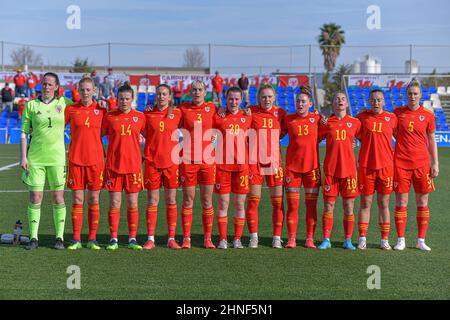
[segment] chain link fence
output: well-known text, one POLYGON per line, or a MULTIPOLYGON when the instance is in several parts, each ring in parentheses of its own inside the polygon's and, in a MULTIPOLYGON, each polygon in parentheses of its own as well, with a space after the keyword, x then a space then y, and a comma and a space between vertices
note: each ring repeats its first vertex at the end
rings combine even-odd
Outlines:
MULTIPOLYGON (((129 67, 180 68, 185 66, 184 55, 189 48, 197 48, 203 62, 201 67, 208 68, 211 73, 218 69, 225 74, 234 74, 244 72, 251 74, 288 73, 301 73, 308 74, 325 72, 321 48, 317 44, 274 46, 262 46, 219 44, 170 44, 118 43, 114 42, 83 45, 65 46, 41 45, 17 43, 1 41, 1 68, 14 67, 14 63, 11 57, 12 53, 22 47, 29 47, 37 55, 41 57, 40 65, 36 66, 46 70, 54 66, 72 66, 76 58, 87 59, 92 66, 114 67, 123 66, 129 67)), ((411 45, 382 45, 362 46, 346 45, 342 46, 336 63, 336 67, 342 64, 351 65, 355 64, 351 73, 368 73, 367 70, 371 70, 375 73, 430 73, 434 70, 438 73, 450 72, 450 45, 411 45), (413 60, 413 64, 406 64, 409 60, 413 60)))

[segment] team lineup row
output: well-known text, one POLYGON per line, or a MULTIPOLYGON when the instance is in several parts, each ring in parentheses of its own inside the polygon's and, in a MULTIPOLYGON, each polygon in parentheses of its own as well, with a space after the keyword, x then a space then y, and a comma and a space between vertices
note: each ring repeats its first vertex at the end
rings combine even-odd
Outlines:
POLYGON ((155 231, 160 187, 164 187, 168 233, 168 247, 172 249, 189 249, 194 199, 199 184, 205 248, 216 248, 211 239, 215 214, 219 233, 218 248, 227 249, 228 209, 232 192, 234 229, 233 247, 242 248, 241 238, 246 221, 250 235, 249 248, 258 247, 258 210, 264 179, 268 187, 272 206, 273 248, 283 248, 281 236, 285 219, 288 233, 286 248, 295 248, 301 185, 305 190, 306 224, 306 248, 315 248, 314 236, 317 219, 317 198, 321 187, 324 200, 322 219, 323 240, 318 249, 331 248, 330 240, 336 196, 342 196, 344 211, 344 249, 356 250, 352 242, 355 197, 361 195, 358 223, 359 237, 357 248, 364 250, 373 195, 376 191, 381 237, 380 248, 389 250, 390 215, 389 196, 396 191, 395 223, 398 239, 395 249, 402 250, 406 247, 405 232, 409 189, 412 182, 416 193, 418 236, 416 247, 422 250, 431 250, 424 242, 429 220, 428 194, 434 190, 433 180, 439 173, 438 154, 434 135, 435 125, 433 113, 419 105, 421 93, 420 84, 413 80, 407 88, 408 106, 399 108, 393 113, 383 111, 384 99, 382 90, 373 90, 370 95, 371 110, 364 111, 355 118, 347 114, 348 103, 345 92, 336 92, 332 101, 333 115, 328 118, 309 112, 313 100, 308 88, 303 88, 296 98, 296 114, 286 114, 284 110, 274 105, 275 91, 271 85, 261 85, 258 91, 258 104, 241 111, 242 91, 234 86, 226 92, 226 110, 218 110, 214 104, 205 102, 206 90, 202 82, 194 81, 191 86, 192 101, 175 108, 171 106, 172 94, 169 86, 162 84, 156 89, 156 105, 142 113, 132 109, 134 93, 130 86, 122 86, 118 91, 119 110, 108 112, 93 99, 95 88, 91 78, 83 78, 78 85, 82 100, 76 103, 57 95, 59 80, 56 74, 47 73, 42 80, 42 96, 27 103, 23 115, 21 143, 21 166, 24 170, 22 179, 30 189, 28 216, 31 240, 26 249, 38 248, 38 231, 44 186, 47 179, 52 195, 56 238, 55 249, 64 249, 63 237, 66 212, 63 195, 65 184, 72 190, 73 203, 72 210, 73 239, 68 249, 80 249, 84 201, 88 203, 89 234, 87 248, 101 249, 95 238, 100 218, 99 194, 102 187, 109 191, 108 221, 112 238, 105 249, 117 250, 122 191, 125 191, 129 239, 128 247, 133 250, 152 249, 155 245, 155 231), (149 196, 146 214, 148 239, 142 247, 136 240, 138 221, 138 195, 144 186, 149 196), (183 239, 181 247, 175 239, 178 211, 175 195, 180 184, 183 191, 181 214, 183 239), (68 177, 65 177, 64 127, 70 123, 71 135, 68 156, 68 177), (289 139, 284 170, 278 141, 287 134, 289 139), (321 177, 318 145, 322 139, 326 139, 326 153, 321 177), (361 141, 358 167, 353 150, 355 138, 361 141), (105 164, 102 138, 105 134, 109 141, 105 164), (141 155, 140 136, 145 136, 144 156, 141 155), (180 128, 183 132, 182 149, 176 136, 180 128), (215 212, 212 203, 212 193, 216 193, 217 205, 215 212), (249 131, 256 133, 256 140, 249 139, 249 131), (287 200, 286 215, 283 203, 284 192, 287 200), (396 139, 395 153, 391 145, 394 135, 396 139), (145 169, 142 175, 142 157, 145 169))

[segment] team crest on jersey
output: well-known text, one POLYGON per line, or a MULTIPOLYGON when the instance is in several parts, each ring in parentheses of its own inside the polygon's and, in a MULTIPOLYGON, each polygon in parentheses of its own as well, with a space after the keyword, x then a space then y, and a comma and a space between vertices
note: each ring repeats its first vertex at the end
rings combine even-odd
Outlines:
POLYGON ((205 112, 209 112, 210 111, 210 107, 208 106, 205 107, 205 112))
POLYGON ((99 115, 100 111, 99 113, 99 110, 95 109, 94 112, 95 115, 99 115))
POLYGON ((315 123, 315 118, 309 118, 309 120, 312 124, 315 123))
POLYGON ((221 186, 221 184, 216 184, 216 189, 219 190, 220 190, 221 186))
POLYGON ((245 123, 246 119, 244 118, 242 118, 240 119, 242 123, 245 123))
POLYGON ((274 111, 274 113, 273 113, 275 117, 278 117, 278 111, 274 111))
POLYGON ((385 121, 389 122, 390 121, 390 117, 386 116, 385 119, 385 121))
POLYGON ((55 109, 56 109, 56 112, 61 113, 62 111, 62 106, 58 105, 57 105, 55 109))
POLYGON ((170 120, 174 119, 174 114, 173 113, 169 115, 169 119, 172 119, 170 120))
POLYGON ((331 188, 330 187, 329 185, 325 185, 324 188, 325 191, 328 192, 329 192, 331 188))
POLYGON ((137 117, 133 117, 133 120, 136 124, 138 122, 139 118, 137 117))
POLYGON ((348 122, 346 123, 348 128, 351 128, 352 127, 352 123, 350 122, 348 122))
POLYGON ((419 116, 419 120, 423 122, 425 120, 425 116, 421 115, 419 116))

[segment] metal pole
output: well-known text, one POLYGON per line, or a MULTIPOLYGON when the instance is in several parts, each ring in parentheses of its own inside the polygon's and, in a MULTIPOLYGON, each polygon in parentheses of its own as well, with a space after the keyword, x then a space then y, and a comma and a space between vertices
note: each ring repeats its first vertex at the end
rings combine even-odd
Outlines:
MULTIPOLYGON (((309 83, 311 80, 311 71, 312 57, 311 53, 312 47, 310 43, 309 48, 309 72, 308 70, 309 76, 309 83)), ((310 86, 311 88, 311 85, 310 86)))
POLYGON ((112 43, 108 42, 108 67, 111 68, 111 44, 112 43))
POLYGON ((412 46, 412 44, 410 44, 410 76, 412 76, 412 53, 413 55, 412 49, 413 51, 412 46))
POLYGON ((290 61, 289 68, 289 72, 292 72, 292 56, 293 52, 292 51, 292 47, 290 47, 290 61))
POLYGON ((211 64, 212 58, 211 60, 212 55, 211 50, 211 44, 208 44, 209 62, 209 74, 213 73, 211 71, 211 64))
POLYGON ((4 42, 2 39, 1 44, 1 52, 2 56, 1 61, 1 67, 3 72, 4 70, 4 42))

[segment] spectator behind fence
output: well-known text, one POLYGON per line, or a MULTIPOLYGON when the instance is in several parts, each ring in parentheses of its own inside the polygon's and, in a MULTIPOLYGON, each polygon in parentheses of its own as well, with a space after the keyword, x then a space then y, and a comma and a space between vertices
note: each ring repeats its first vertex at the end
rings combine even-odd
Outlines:
POLYGON ((5 86, 1 91, 2 110, 3 112, 8 106, 11 113, 13 109, 14 91, 9 87, 9 83, 7 82, 6 81, 5 86))
POLYGON ((101 79, 99 75, 97 75, 96 70, 93 70, 91 73, 90 77, 93 79, 95 88, 96 88, 96 94, 94 96, 98 97, 100 96, 99 93, 101 81, 101 79))
POLYGON ((31 96, 35 95, 35 89, 37 81, 37 77, 34 73, 30 71, 27 78, 27 91, 26 93, 27 97, 31 97, 31 96))
POLYGON ((24 110, 25 104, 27 101, 27 99, 26 99, 24 94, 22 94, 20 99, 17 104, 18 106, 18 111, 19 119, 23 118, 22 117, 23 111, 24 110))
POLYGON ((113 73, 113 69, 112 68, 108 68, 108 74, 104 77, 105 81, 108 81, 111 87, 114 88, 115 88, 115 81, 113 73))
POLYGON ((72 101, 74 102, 78 102, 82 99, 81 98, 80 94, 77 88, 77 85, 75 85, 72 91, 72 101))
POLYGON ((108 76, 105 76, 104 79, 103 83, 100 84, 99 97, 102 97, 107 98, 110 94, 111 91, 114 90, 114 87, 108 79, 108 76))
POLYGON ((219 71, 217 71, 215 72, 215 76, 212 80, 212 88, 213 86, 212 92, 213 96, 212 97, 214 103, 215 97, 217 100, 216 105, 219 107, 223 106, 222 105, 222 99, 223 83, 224 79, 220 76, 219 71))
POLYGON ((177 106, 181 104, 182 97, 183 91, 181 85, 181 81, 178 81, 176 85, 173 89, 174 101, 175 106, 177 106))
POLYGON ((22 69, 18 68, 20 69, 17 69, 17 73, 14 77, 15 89, 15 94, 16 96, 20 96, 20 94, 25 94, 25 84, 27 80, 25 76, 22 73, 22 69))
POLYGON ((245 103, 245 106, 249 105, 249 80, 245 73, 242 73, 241 76, 242 77, 238 79, 238 86, 242 91, 243 95, 243 99, 245 103))

